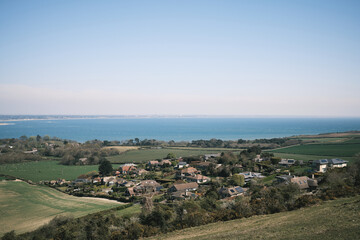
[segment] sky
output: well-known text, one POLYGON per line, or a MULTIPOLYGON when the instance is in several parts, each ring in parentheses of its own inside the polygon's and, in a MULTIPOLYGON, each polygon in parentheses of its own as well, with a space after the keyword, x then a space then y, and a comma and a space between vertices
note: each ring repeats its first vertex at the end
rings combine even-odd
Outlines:
POLYGON ((303 0, 283 1, 277 0, 249 1, 212 0, 124 1, 16 0, 0 0, 0 114, 149 115, 206 115, 360 117, 360 1, 303 0))

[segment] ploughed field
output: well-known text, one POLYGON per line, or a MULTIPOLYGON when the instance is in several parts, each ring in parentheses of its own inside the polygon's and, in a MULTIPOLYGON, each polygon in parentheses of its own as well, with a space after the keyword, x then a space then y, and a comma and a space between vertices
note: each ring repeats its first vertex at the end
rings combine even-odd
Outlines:
POLYGON ((81 217, 89 214, 119 206, 121 203, 105 199, 85 198, 76 197, 65 194, 51 188, 43 186, 32 185, 19 181, 0 181, 0 236, 14 229, 16 233, 22 233, 34 230, 46 223, 58 215, 70 215, 74 217, 81 217))
POLYGON ((314 206, 293 211, 267 215, 257 216, 224 222, 219 222, 177 231, 167 234, 156 236, 150 239, 167 239, 171 240, 190 239, 215 239, 220 239, 224 240, 229 239, 291 239, 295 240, 310 239, 325 239, 329 240, 346 239, 359 239, 360 233, 360 196, 349 198, 344 198, 330 201, 314 206))

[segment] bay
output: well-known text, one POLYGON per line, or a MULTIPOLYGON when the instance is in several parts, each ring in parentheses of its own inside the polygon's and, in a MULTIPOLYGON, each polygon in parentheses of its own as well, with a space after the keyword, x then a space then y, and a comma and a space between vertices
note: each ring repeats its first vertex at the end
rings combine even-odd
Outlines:
POLYGON ((314 134, 360 130, 360 118, 131 118, 125 118, 115 119, 77 119, 55 120, 40 120, 10 121, 5 123, 12 123, 7 125, 0 125, 0 138, 17 138, 23 135, 29 136, 46 135, 83 142, 94 139, 105 140, 124 140, 138 138, 142 140, 147 139, 186 141, 216 138, 226 140, 247 139, 271 138, 307 134, 314 134))

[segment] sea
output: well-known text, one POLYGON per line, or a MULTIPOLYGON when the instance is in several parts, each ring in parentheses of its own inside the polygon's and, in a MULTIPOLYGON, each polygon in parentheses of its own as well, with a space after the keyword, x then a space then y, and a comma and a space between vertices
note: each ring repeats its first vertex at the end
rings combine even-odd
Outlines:
POLYGON ((264 138, 272 138, 298 135, 328 133, 360 130, 360 118, 136 118, 104 119, 78 119, 32 120, 0 121, 0 138, 18 138, 23 135, 27 136, 46 135, 83 142, 94 139, 103 140, 125 140, 137 138, 141 140, 147 139, 183 141, 187 141, 213 138, 227 140, 232 140, 243 139, 250 140, 264 138))

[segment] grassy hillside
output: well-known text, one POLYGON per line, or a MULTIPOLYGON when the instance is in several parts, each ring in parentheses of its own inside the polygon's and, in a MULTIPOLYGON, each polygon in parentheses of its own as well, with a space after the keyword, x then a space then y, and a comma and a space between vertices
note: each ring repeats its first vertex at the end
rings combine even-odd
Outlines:
POLYGON ((133 150, 125 152, 115 156, 107 157, 107 159, 113 163, 130 163, 128 162, 137 163, 146 162, 151 160, 158 159, 162 159, 166 157, 168 153, 174 153, 178 157, 198 156, 199 155, 214 153, 218 153, 224 151, 237 151, 233 149, 209 148, 163 148, 161 149, 145 149, 133 150))
POLYGON ((153 239, 215 239, 287 239, 325 239, 329 240, 346 239, 359 239, 360 233, 360 196, 356 197, 334 200, 315 206, 294 211, 262 216, 256 216, 246 219, 242 219, 225 222, 220 222, 192 228, 154 237, 153 239))
MULTIPOLYGON (((59 164, 57 161, 41 161, 37 162, 31 162, 12 164, 6 164, 0 165, 0 174, 4 174, 37 182, 43 180, 55 180, 61 178, 61 179, 72 180, 76 179, 80 175, 94 170, 98 171, 98 165, 76 166, 67 166, 59 164)), ((114 164, 113 167, 115 168, 120 166, 114 164)))
POLYGON ((49 221, 56 216, 62 214, 70 215, 77 217, 119 206, 120 203, 103 199, 81 198, 67 195, 48 187, 30 185, 24 182, 6 181, 0 181, 0 236, 9 231, 14 230, 18 233, 21 233, 34 230, 49 221))

